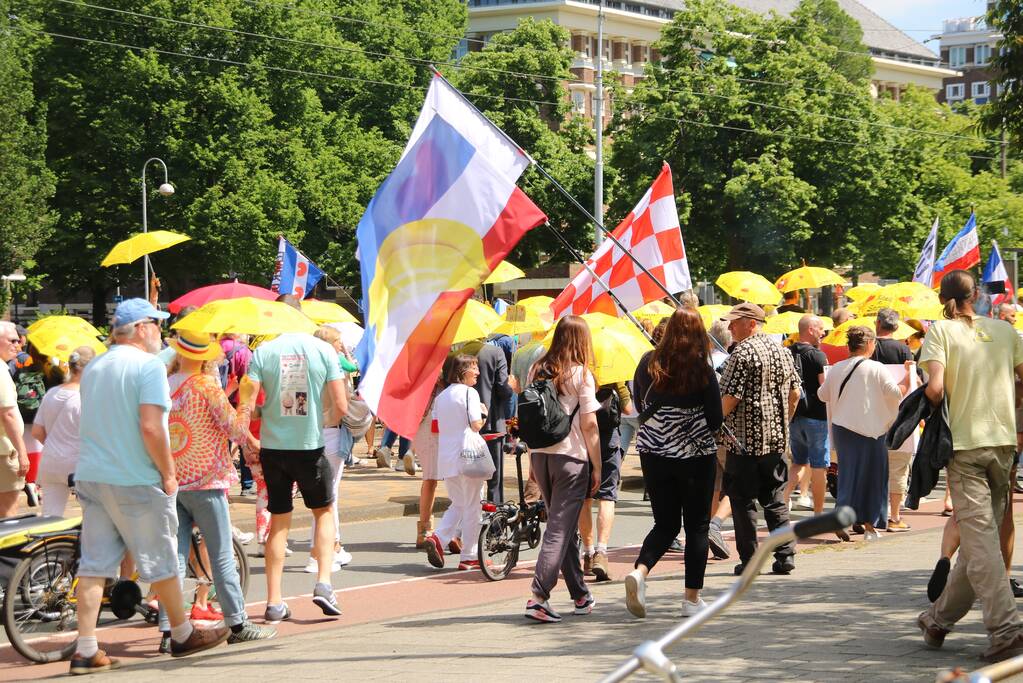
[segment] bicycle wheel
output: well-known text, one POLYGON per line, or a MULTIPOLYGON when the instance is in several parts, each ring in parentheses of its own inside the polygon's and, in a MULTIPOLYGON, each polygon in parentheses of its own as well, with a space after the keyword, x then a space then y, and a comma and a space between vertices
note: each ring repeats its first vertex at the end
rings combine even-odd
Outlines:
POLYGON ((232 539, 233 552, 238 572, 242 595, 246 595, 250 577, 250 568, 248 559, 243 546, 239 543, 238 539, 232 539))
POLYGON ((516 538, 517 524, 509 524, 507 512, 500 511, 490 515, 485 521, 479 535, 478 548, 478 557, 483 574, 488 580, 497 581, 504 579, 514 567, 517 561, 519 550, 519 544, 516 538))
POLYGON ((76 543, 61 540, 44 544, 19 562, 12 575, 3 600, 3 624, 8 638, 15 650, 31 661, 39 663, 53 662, 68 658, 74 653, 77 639, 77 614, 72 595, 78 564, 76 543))

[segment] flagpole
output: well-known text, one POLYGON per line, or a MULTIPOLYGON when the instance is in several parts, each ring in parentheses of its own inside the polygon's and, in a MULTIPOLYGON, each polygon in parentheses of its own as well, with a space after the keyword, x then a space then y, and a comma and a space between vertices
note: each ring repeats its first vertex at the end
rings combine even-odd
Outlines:
MULTIPOLYGON (((505 138, 525 155, 539 172, 585 216, 617 246, 677 307, 682 305, 672 292, 657 278, 651 272, 602 222, 598 220, 574 197, 541 165, 500 128, 495 125, 494 128, 500 132, 505 138)), ((487 118, 465 95, 446 80, 435 67, 431 65, 434 74, 445 82, 454 92, 458 93, 470 108, 482 117, 487 118)))

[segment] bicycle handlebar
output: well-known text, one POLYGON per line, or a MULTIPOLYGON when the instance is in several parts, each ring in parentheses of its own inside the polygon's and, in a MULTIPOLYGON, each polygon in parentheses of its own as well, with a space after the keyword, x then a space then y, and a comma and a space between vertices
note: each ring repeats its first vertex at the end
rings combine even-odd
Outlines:
POLYGON ((840 506, 827 513, 799 521, 793 525, 792 530, 798 540, 804 539, 831 532, 835 532, 852 525, 856 520, 856 514, 853 508, 846 506, 840 506))

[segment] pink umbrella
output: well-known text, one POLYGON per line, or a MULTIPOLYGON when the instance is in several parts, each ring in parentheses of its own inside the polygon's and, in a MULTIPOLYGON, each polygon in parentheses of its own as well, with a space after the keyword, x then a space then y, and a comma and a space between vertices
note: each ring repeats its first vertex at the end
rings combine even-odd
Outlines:
POLYGON ((232 282, 210 285, 193 290, 183 295, 170 303, 168 307, 171 313, 176 314, 183 308, 189 306, 195 306, 200 307, 212 301, 238 298, 243 297, 252 297, 272 301, 279 295, 266 288, 234 281, 232 282))

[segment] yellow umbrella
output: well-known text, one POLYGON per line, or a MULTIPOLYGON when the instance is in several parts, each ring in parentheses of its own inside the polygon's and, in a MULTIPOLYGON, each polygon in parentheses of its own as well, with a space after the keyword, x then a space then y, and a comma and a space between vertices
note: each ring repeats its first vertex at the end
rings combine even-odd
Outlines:
POLYGON ((748 271, 733 271, 724 273, 717 278, 716 284, 730 296, 740 300, 760 304, 776 304, 781 298, 781 294, 774 284, 762 276, 748 271))
POLYGON ((525 272, 510 263, 506 261, 501 261, 487 279, 484 282, 484 284, 495 284, 507 282, 525 277, 525 272))
POLYGON ((527 308, 520 304, 508 307, 505 313, 500 319, 500 323, 491 333, 504 334, 512 336, 528 333, 534 333, 548 330, 553 325, 552 315, 549 309, 542 311, 527 308))
MULTIPOLYGON (((874 330, 875 326, 876 317, 872 317, 854 318, 847 321, 833 330, 822 341, 822 343, 834 346, 845 346, 848 341, 846 333, 848 329, 854 326, 864 326, 874 330)), ((914 329, 900 320, 899 326, 892 337, 897 340, 905 340, 917 332, 914 329)))
POLYGON ((206 304, 173 325, 172 328, 212 334, 234 333, 253 335, 276 335, 297 332, 311 333, 316 331, 318 325, 301 312, 284 303, 258 299, 251 297, 213 301, 206 304))
POLYGON ((28 334, 28 340, 41 354, 50 357, 55 356, 65 363, 74 350, 82 346, 89 346, 98 354, 105 352, 108 348, 94 336, 82 331, 65 331, 53 326, 42 328, 28 334))
POLYGON ((77 316, 59 315, 45 317, 37 320, 27 327, 27 331, 31 333, 44 330, 59 330, 62 334, 79 333, 84 333, 85 335, 93 338, 102 336, 102 333, 86 320, 77 316))
POLYGON ((777 289, 782 292, 810 289, 831 285, 841 285, 845 283, 845 279, 840 275, 826 268, 808 266, 803 266, 788 272, 781 276, 775 283, 777 289))
POLYGON ((543 314, 550 313, 550 306, 554 300, 551 296, 533 296, 517 301, 515 305, 538 314, 543 314))
POLYGON ((859 303, 857 310, 857 315, 873 315, 883 308, 890 308, 894 310, 904 319, 936 320, 941 318, 942 308, 937 294, 929 288, 919 283, 909 282, 891 284, 882 288, 871 294, 859 303))
POLYGON ((101 266, 107 267, 113 265, 130 263, 146 255, 175 245, 191 239, 189 236, 158 230, 138 234, 115 245, 101 263, 101 266))
POLYGON ((665 317, 671 316, 676 311, 675 307, 658 300, 655 300, 632 312, 635 317, 640 318, 648 318, 658 321, 665 317))
POLYGON ((475 300, 470 299, 461 310, 459 323, 452 344, 455 344, 487 337, 501 322, 501 318, 492 307, 475 300))
POLYGON ((721 318, 731 310, 731 306, 717 304, 705 305, 699 306, 697 310, 700 314, 705 327, 708 331, 715 321, 721 318))
MULTIPOLYGON (((635 325, 627 320, 601 313, 590 313, 581 316, 590 329, 594 353, 594 373, 598 386, 632 380, 639 362, 643 355, 654 348, 651 344, 635 325)), ((554 335, 550 334, 543 342, 545 347, 549 348, 554 335)))
POLYGON ((844 291, 844 296, 853 301, 860 301, 881 288, 881 285, 874 283, 864 283, 850 288, 844 291))
POLYGON ((302 311, 317 324, 322 324, 336 322, 350 322, 359 323, 358 319, 341 306, 334 302, 324 301, 313 299, 309 299, 301 301, 302 311))
MULTIPOLYGON (((762 330, 768 334, 783 334, 787 335, 797 333, 799 321, 807 314, 793 311, 788 311, 768 318, 762 330)), ((833 321, 827 317, 820 317, 824 330, 831 330, 834 326, 833 321)))

